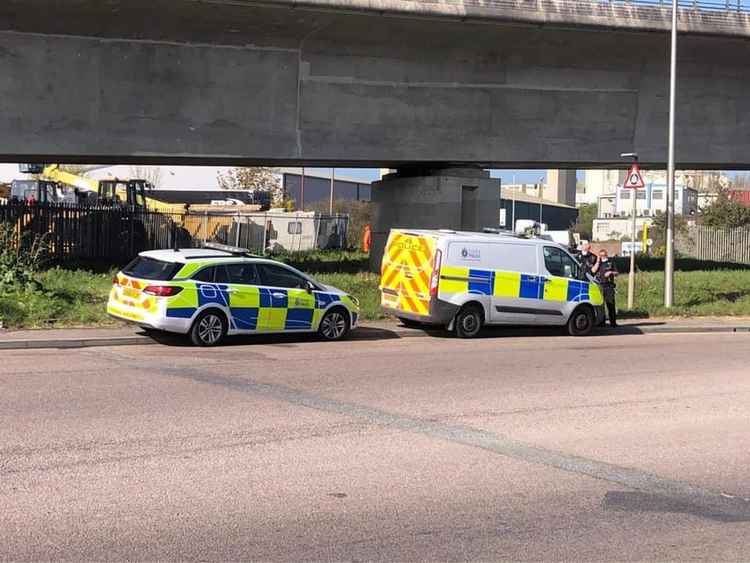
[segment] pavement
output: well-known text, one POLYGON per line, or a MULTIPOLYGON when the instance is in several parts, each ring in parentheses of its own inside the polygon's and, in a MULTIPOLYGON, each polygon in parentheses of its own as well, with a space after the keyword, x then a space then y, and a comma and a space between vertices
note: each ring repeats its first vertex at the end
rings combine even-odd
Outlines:
MULTIPOLYGON (((48 348, 68 348, 157 344, 177 344, 180 338, 146 331, 137 327, 124 325, 119 327, 16 330, 0 330, 0 350, 48 348)), ((709 332, 750 332, 750 317, 704 317, 700 318, 678 318, 622 319, 617 329, 605 328, 596 329, 598 334, 641 334, 709 332)), ((396 338, 444 335, 444 331, 438 329, 422 330, 408 328, 395 321, 364 322, 352 335, 352 340, 366 340, 381 338, 396 338)), ((485 336, 514 334, 519 335, 557 333, 558 329, 519 327, 490 327, 485 330, 485 336)))
POLYGON ((639 334, 604 333, 584 339, 535 332, 522 336, 505 332, 470 341, 448 338, 378 338, 332 343, 311 341, 302 337, 242 340, 222 349, 197 349, 174 345, 2 351, 0 383, 0 560, 261 560, 265 561, 606 560, 653 561, 679 560, 746 561, 750 528, 749 333, 639 334))

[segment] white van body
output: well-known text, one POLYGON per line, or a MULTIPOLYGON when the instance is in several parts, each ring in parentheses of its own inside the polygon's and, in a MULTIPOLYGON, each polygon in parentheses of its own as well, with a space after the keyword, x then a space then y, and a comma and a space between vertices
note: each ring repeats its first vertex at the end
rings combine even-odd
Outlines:
POLYGON ((503 325, 567 325, 572 333, 577 333, 570 323, 575 311, 578 316, 587 315, 590 322, 583 332, 587 333, 603 319, 603 300, 599 286, 591 279, 580 279, 580 265, 563 246, 549 239, 525 238, 509 233, 484 233, 437 230, 392 229, 386 246, 381 271, 381 304, 386 311, 403 320, 452 327, 457 315, 466 305, 482 311, 481 324, 503 325))

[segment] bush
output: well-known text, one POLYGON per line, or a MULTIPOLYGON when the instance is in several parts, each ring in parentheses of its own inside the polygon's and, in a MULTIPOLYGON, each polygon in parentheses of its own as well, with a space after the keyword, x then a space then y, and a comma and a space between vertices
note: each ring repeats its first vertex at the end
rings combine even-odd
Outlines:
POLYGON ((355 250, 317 250, 291 253, 276 253, 272 257, 288 264, 302 271, 313 274, 318 273, 355 273, 368 271, 369 263, 369 255, 355 250))
MULTIPOLYGON (((698 271, 741 270, 750 270, 750 264, 741 264, 707 261, 690 258, 675 258, 675 270, 687 272, 698 271)), ((636 255, 636 267, 637 271, 654 272, 660 272, 664 270, 665 259, 662 257, 657 257, 641 255, 636 255)), ((615 260, 616 267, 621 274, 629 271, 630 263, 630 257, 616 257, 615 260)))
POLYGON ((721 194, 718 198, 701 213, 701 224, 708 227, 731 229, 732 228, 747 227, 750 223, 750 208, 737 201, 730 200, 725 194, 721 194))
POLYGON ((34 278, 35 273, 41 268, 47 250, 45 241, 43 236, 26 233, 18 235, 13 225, 3 224, 0 227, 0 293, 7 293, 22 290, 36 289, 38 285, 34 278))

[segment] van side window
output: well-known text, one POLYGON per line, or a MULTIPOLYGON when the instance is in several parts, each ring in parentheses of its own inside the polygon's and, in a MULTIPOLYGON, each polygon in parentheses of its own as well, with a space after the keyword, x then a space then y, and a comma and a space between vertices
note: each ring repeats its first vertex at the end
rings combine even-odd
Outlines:
POLYGON ((571 257, 561 249, 554 247, 543 247, 545 266, 548 272, 554 276, 569 278, 578 279, 578 269, 579 267, 571 257))

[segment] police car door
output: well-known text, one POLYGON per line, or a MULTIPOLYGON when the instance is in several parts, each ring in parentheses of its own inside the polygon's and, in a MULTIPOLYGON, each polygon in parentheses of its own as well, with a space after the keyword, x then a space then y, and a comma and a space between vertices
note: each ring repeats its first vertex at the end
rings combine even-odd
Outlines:
POLYGON ((240 262, 217 267, 215 282, 227 284, 227 292, 229 296, 229 301, 228 305, 232 316, 232 322, 235 330, 245 332, 253 332, 258 330, 260 299, 260 279, 255 264, 248 262, 240 262))
POLYGON ((545 324, 560 325, 566 322, 569 314, 575 306, 588 291, 580 291, 584 287, 588 287, 588 283, 579 281, 579 266, 572 257, 560 247, 550 245, 540 246, 542 257, 542 282, 544 287, 543 298, 540 302, 540 308, 538 322, 545 324))
POLYGON ((285 331, 307 331, 313 329, 313 321, 315 313, 315 296, 308 288, 307 280, 288 268, 274 264, 260 263, 258 267, 262 283, 260 290, 260 305, 259 330, 278 332, 285 331))

